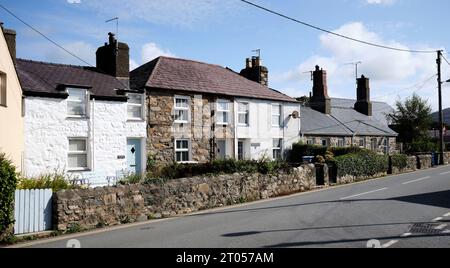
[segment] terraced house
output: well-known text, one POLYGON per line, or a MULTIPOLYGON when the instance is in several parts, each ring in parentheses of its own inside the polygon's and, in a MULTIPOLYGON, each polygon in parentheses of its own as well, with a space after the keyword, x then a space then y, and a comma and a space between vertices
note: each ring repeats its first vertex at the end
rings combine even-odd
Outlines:
POLYGON ((313 90, 312 95, 309 101, 306 105, 302 105, 302 120, 301 133, 302 141, 309 144, 321 145, 331 147, 347 147, 354 146, 368 149, 382 153, 393 153, 397 151, 396 140, 398 134, 388 127, 387 115, 393 112, 393 108, 387 104, 382 102, 372 102, 370 99, 370 88, 369 79, 363 76, 357 79, 357 100, 332 98, 328 97, 327 73, 317 65, 313 75, 313 90))
POLYGON ((216 65, 189 60, 165 57, 160 57, 131 72, 131 89, 138 91, 146 91, 148 112, 147 116, 148 126, 147 151, 159 163, 171 163, 175 161, 184 163, 197 162, 206 162, 216 159, 232 158, 239 159, 277 159, 285 157, 285 153, 299 139, 300 125, 299 115, 300 105, 296 100, 267 87, 268 81, 268 71, 261 63, 260 58, 247 59, 245 69, 239 74, 229 69, 216 65))
POLYGON ((65 65, 17 59, 17 70, 25 98, 24 107, 25 144, 24 165, 23 169, 26 176, 36 176, 52 172, 62 172, 88 181, 92 186, 108 184, 108 178, 116 177, 119 172, 142 173, 145 169, 146 122, 143 92, 129 90, 129 49, 127 45, 116 40, 113 34, 110 34, 109 42, 97 50, 97 66, 93 67, 65 65))

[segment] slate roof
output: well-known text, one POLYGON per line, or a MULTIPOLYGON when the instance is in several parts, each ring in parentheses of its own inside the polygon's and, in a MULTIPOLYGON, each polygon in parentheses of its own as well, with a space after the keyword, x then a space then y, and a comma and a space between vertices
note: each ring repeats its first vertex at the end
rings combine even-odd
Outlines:
MULTIPOLYGON (((372 110, 373 114, 372 119, 385 126, 386 126, 390 125, 386 117, 387 114, 390 114, 394 112, 394 108, 393 108, 388 104, 384 102, 380 102, 372 101, 372 110)), ((356 102, 357 101, 353 99, 331 98, 331 106, 337 108, 348 108, 353 109, 356 102)))
POLYGON ((358 112, 352 108, 336 107, 332 106, 330 115, 329 115, 316 111, 309 107, 302 106, 301 111, 301 133, 305 135, 328 136, 383 136, 396 137, 398 134, 388 127, 380 123, 372 117, 367 116, 358 112))
POLYGON ((105 99, 122 101, 126 101, 126 96, 119 94, 118 90, 127 90, 127 86, 114 77, 98 72, 95 68, 78 66, 48 63, 21 59, 17 59, 17 63, 16 67, 20 82, 25 96, 44 96, 64 98, 68 96, 65 92, 65 86, 83 87, 88 88, 91 93, 91 97, 96 97, 99 99, 105 99))
POLYGON ((291 102, 297 102, 296 100, 286 95, 243 77, 230 69, 217 65, 210 64, 189 60, 166 57, 159 57, 154 60, 132 71, 130 77, 130 85, 133 90, 141 90, 145 88, 153 88, 213 94, 237 97, 243 97, 272 100, 291 102))

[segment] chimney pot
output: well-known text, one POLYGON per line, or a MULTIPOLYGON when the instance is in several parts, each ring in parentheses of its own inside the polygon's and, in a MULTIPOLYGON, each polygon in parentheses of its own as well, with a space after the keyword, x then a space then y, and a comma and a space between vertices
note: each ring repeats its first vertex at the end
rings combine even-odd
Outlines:
POLYGON ((241 69, 240 75, 248 79, 256 82, 262 84, 262 85, 267 87, 268 85, 268 77, 269 73, 267 67, 263 66, 262 67, 262 62, 260 57, 254 56, 256 57, 248 58, 246 60, 246 68, 242 70, 241 69))

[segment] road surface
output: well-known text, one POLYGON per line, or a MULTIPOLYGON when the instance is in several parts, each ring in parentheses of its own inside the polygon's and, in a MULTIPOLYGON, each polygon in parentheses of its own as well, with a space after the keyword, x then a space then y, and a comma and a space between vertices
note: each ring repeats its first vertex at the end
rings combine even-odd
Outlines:
POLYGON ((422 171, 384 178, 276 199, 227 208, 208 211, 198 214, 128 226, 80 234, 35 242, 20 246, 53 248, 66 247, 69 239, 78 239, 82 248, 115 248, 119 247, 148 248, 257 248, 327 247, 364 248, 369 244, 376 247, 404 248, 413 247, 450 247, 450 166, 446 166, 422 171))

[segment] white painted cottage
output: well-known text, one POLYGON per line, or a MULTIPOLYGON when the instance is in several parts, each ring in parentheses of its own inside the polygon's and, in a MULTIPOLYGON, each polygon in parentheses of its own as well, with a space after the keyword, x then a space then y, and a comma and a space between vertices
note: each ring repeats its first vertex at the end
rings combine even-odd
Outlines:
POLYGON ((97 68, 56 64, 17 59, 17 69, 25 98, 24 105, 25 150, 24 155, 24 174, 31 177, 54 172, 63 172, 74 178, 87 179, 92 186, 105 185, 120 174, 127 173, 143 174, 146 167, 146 139, 145 92, 130 91, 128 86, 129 68, 129 49, 126 44, 118 43, 111 33, 109 43, 97 50, 97 68))

